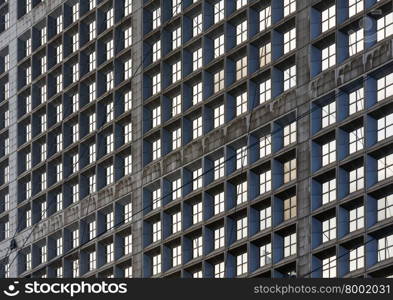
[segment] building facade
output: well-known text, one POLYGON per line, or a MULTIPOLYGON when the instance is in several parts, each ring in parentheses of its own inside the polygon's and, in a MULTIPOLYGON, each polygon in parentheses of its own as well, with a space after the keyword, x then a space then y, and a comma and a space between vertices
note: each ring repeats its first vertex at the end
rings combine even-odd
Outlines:
POLYGON ((321 1, 283 0, 266 1, 238 0, 173 0, 3 1, 0 7, 0 111, 2 116, 0 174, 0 273, 2 277, 189 277, 193 278, 252 277, 388 277, 393 275, 393 2, 389 0, 343 0, 321 1))

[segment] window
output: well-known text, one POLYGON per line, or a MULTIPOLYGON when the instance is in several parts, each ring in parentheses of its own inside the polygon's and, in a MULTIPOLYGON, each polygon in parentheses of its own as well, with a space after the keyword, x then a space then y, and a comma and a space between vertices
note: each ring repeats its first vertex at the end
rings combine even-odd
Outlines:
POLYGON ((90 41, 95 39, 97 34, 96 31, 96 22, 95 20, 89 23, 89 39, 90 41))
POLYGON ((390 236, 383 237, 379 239, 378 240, 378 262, 388 259, 393 257, 393 235, 388 235, 390 236))
POLYGON ((57 195, 56 193, 56 211, 59 211, 63 209, 63 196, 61 192, 60 191, 57 195))
POLYGON ((56 179, 58 182, 62 180, 63 176, 63 167, 62 163, 60 163, 56 165, 56 179))
POLYGON ((44 245, 40 247, 40 262, 41 264, 46 262, 47 260, 47 245, 44 245))
POLYGON ((161 123, 161 107, 158 105, 152 109, 152 126, 153 128, 159 126, 161 123))
POLYGON ((354 91, 349 94, 349 113, 350 115, 355 113, 364 109, 364 88, 360 88, 354 91))
POLYGON ((378 120, 377 124, 378 132, 378 141, 381 141, 389 137, 393 136, 393 113, 390 114, 385 116, 379 119, 378 120))
POLYGON ((181 231, 181 222, 182 224, 181 216, 181 212, 177 212, 172 215, 172 234, 174 234, 180 231, 181 231))
POLYGON ((294 66, 289 67, 283 71, 284 73, 284 91, 286 91, 296 86, 296 65, 292 65, 294 66))
POLYGON ((283 202, 284 206, 283 211, 284 221, 286 221, 296 217, 297 213, 297 200, 296 196, 292 196, 292 197, 286 199, 285 198, 283 202))
POLYGON ((237 205, 247 202, 247 195, 248 197, 247 190, 247 180, 237 184, 236 187, 236 201, 237 205))
POLYGON ((175 150, 181 147, 181 128, 178 128, 172 131, 172 150, 175 150))
POLYGON ((271 207, 269 206, 260 210, 260 231, 267 229, 267 228, 271 227, 272 222, 271 207))
POLYGON ((162 189, 158 188, 154 190, 153 189, 152 196, 152 206, 153 210, 158 208, 161 207, 161 190, 162 189))
POLYGON ((271 169, 260 174, 260 193, 261 195, 265 193, 270 191, 272 186, 272 182, 271 169))
POLYGON ((96 146, 93 142, 93 144, 89 145, 89 163, 94 163, 96 159, 96 146))
POLYGON ((132 236, 131 234, 124 237, 124 255, 128 255, 132 253, 132 236))
POLYGON ((114 47, 113 40, 108 40, 110 41, 106 42, 106 56, 107 60, 109 60, 113 57, 114 53, 114 47))
POLYGON ((224 157, 220 157, 219 159, 214 160, 214 180, 218 180, 218 179, 223 177, 224 175, 224 167, 225 163, 224 161, 224 157))
POLYGON ((393 216, 393 194, 390 194, 390 195, 383 197, 377 200, 377 220, 380 221, 390 218, 393 216))
POLYGON ((93 71, 96 67, 96 52, 94 51, 89 54, 89 71, 93 71))
POLYGON ((237 255, 236 260, 236 275, 239 276, 240 276, 247 273, 247 263, 248 265, 247 256, 247 252, 245 252, 245 253, 237 255))
POLYGON ((161 240, 161 221, 156 221, 158 222, 153 223, 152 228, 152 239, 153 243, 158 241, 161 240))
POLYGON ((224 79, 224 69, 220 70, 215 73, 214 74, 214 93, 216 93, 222 90, 223 89, 225 84, 224 79))
POLYGON ((114 20, 114 15, 113 8, 110 8, 106 13, 106 20, 107 28, 109 28, 113 26, 114 20))
POLYGON ((363 0, 349 0, 349 17, 351 17, 357 14, 363 10, 364 8, 363 0))
POLYGON ((349 132, 349 154, 351 154, 363 149, 364 143, 364 127, 362 127, 349 132))
POLYGON ((377 80, 377 101, 382 101, 392 96, 393 94, 393 73, 391 73, 377 80))
POLYGON ((378 167, 378 181, 381 181, 393 176, 393 154, 389 154, 391 155, 388 155, 377 160, 379 161, 377 163, 378 167))
POLYGON ((322 11, 321 16, 321 31, 322 33, 332 28, 336 25, 336 9, 335 5, 333 5, 328 8, 322 11))
POLYGON ((76 22, 79 18, 79 2, 77 2, 73 5, 72 6, 72 18, 73 22, 76 22))
POLYGON ((322 166, 325 166, 336 161, 336 141, 334 140, 331 141, 326 143, 322 145, 322 166))
POLYGON ((219 0, 214 3, 214 23, 217 23, 224 19, 225 15, 225 7, 224 0, 219 0))
POLYGON ((202 48, 199 48, 193 52, 193 71, 194 71, 202 67, 202 48))
POLYGON ((62 91, 63 87, 63 78, 62 74, 58 74, 56 77, 56 92, 59 93, 62 91))
POLYGON ((172 50, 174 50, 180 46, 182 42, 181 33, 181 27, 179 27, 172 31, 172 50))
POLYGON ((152 77, 152 94, 154 95, 160 92, 161 90, 161 75, 159 72, 152 77))
POLYGON ((193 239, 193 258, 196 258, 202 256, 203 252, 203 237, 201 236, 198 237, 193 239))
POLYGON ((244 56, 236 61, 236 80, 238 80, 242 79, 242 78, 247 76, 247 61, 248 57, 246 56, 244 56))
POLYGON ((56 239, 56 254, 57 256, 62 255, 63 251, 63 239, 64 238, 60 237, 56 239))
POLYGON ((283 133, 284 136, 283 137, 284 142, 283 143, 284 147, 296 142, 296 122, 297 121, 293 122, 288 125, 284 126, 283 133))
POLYGON ((202 117, 203 116, 199 116, 192 121, 193 131, 193 139, 197 139, 198 137, 202 136, 203 131, 203 127, 202 122, 203 124, 202 117))
POLYGON ((350 171, 349 174, 349 193, 350 193, 363 189, 364 185, 364 166, 360 167, 350 171))
MULTIPOLYGON (((91 102, 95 100, 96 96, 96 82, 93 82, 89 84, 89 101, 91 102)), ((77 94, 75 94, 76 98, 77 99, 74 99, 79 101, 79 95, 77 94)))
POLYGON ((194 37, 202 33, 203 28, 202 21, 202 14, 197 14, 193 19, 193 35, 194 37))
POLYGON ((173 17, 180 13, 181 13, 182 7, 182 1, 180 0, 172 0, 172 15, 173 17))
POLYGON ((214 108, 213 112, 214 116, 214 128, 220 127, 220 126, 224 124, 224 104, 223 104, 214 108))
POLYGON ((161 273, 161 254, 158 254, 154 256, 153 255, 152 272, 153 276, 158 274, 161 273))
POLYGON ((296 0, 285 0, 283 1, 284 13, 284 17, 285 17, 292 13, 296 11, 296 0))
POLYGON ((247 237, 248 233, 247 216, 241 218, 236 221, 236 236, 237 240, 240 240, 246 237, 247 237))
POLYGON ((261 246, 260 247, 260 267, 262 267, 264 266, 272 263, 272 254, 271 243, 268 243, 261 246))
POLYGON ((224 43, 224 36, 223 34, 214 39, 214 58, 216 58, 224 54, 224 48, 225 50, 224 43))
POLYGON ((271 154, 271 134, 264 136, 260 138, 259 149, 260 154, 260 158, 263 158, 271 154))
POLYGON ((321 107, 322 113, 322 128, 324 128, 336 122, 336 101, 332 102, 331 103, 321 107))
POLYGON ((223 212, 225 208, 224 207, 224 192, 222 192, 215 195, 214 196, 214 214, 216 215, 223 212))
POLYGON ((96 252, 94 251, 89 253, 89 270, 91 271, 95 269, 96 267, 96 252))
POLYGON ((296 179, 296 174, 297 170, 296 165, 296 158, 284 162, 283 166, 284 176, 284 184, 296 179))
POLYGON ((336 180, 335 178, 322 183, 322 205, 324 205, 336 200, 336 180))
POLYGON ((332 217, 332 218, 326 220, 322 222, 322 241, 323 243, 327 242, 336 238, 336 217, 332 217))
POLYGON ((106 214, 106 230, 108 231, 112 229, 113 229, 114 225, 114 213, 113 211, 106 214))
POLYGON ((203 278, 203 274, 201 270, 199 271, 197 271, 192 274, 192 277, 195 279, 199 278, 203 278))
POLYGON ((131 110, 132 106, 132 91, 128 91, 124 93, 124 111, 128 111, 131 110))
POLYGON ((363 51, 364 47, 363 42, 364 44, 364 32, 363 28, 350 32, 349 35, 349 56, 354 55, 359 52, 363 51))
MULTIPOLYGON (((133 74, 132 73, 132 59, 129 59, 124 62, 124 79, 127 80, 131 78, 132 78, 133 74)), ((112 77, 112 82, 113 82, 113 78, 112 77)), ((113 87, 113 83, 112 84, 112 89, 113 87)), ((112 73, 113 75, 113 72, 112 73)))
POLYGON ((109 185, 113 183, 114 181, 114 172, 113 165, 109 165, 111 166, 106 167, 105 171, 106 175, 106 184, 109 185))
POLYGON ((115 134, 111 133, 106 136, 106 150, 107 154, 114 151, 114 135, 115 134))
POLYGON ((172 83, 176 83, 175 82, 180 80, 182 76, 181 65, 181 61, 178 61, 172 65, 172 83))
POLYGON ((63 17, 64 16, 60 15, 56 17, 56 33, 59 34, 63 29, 63 17))
POLYGON ((269 6, 265 8, 260 10, 259 15, 259 30, 261 31, 265 30, 269 27, 271 26, 271 6, 269 6))
POLYGON ((296 27, 293 28, 289 30, 284 33, 284 54, 285 54, 295 49, 296 47, 296 27))
POLYGON ((57 45, 56 48, 56 62, 59 64, 63 58, 63 47, 60 43, 60 45, 57 45))
POLYGON ((336 47, 335 43, 332 44, 322 49, 322 71, 323 71, 335 65, 336 63, 336 47))
MULTIPOLYGON (((110 71, 106 73, 106 90, 109 91, 112 89, 113 89, 114 83, 114 75, 113 71, 110 71)), ((125 69, 125 76, 127 76, 127 72, 125 69)))
POLYGON ((132 203, 128 203, 124 205, 124 222, 126 223, 131 221, 132 219, 132 203))
POLYGON ((25 270, 30 270, 32 267, 32 254, 30 251, 26 253, 25 256, 25 265, 26 263, 25 267, 26 266, 25 270))
POLYGON ((75 202, 79 201, 79 184, 77 183, 72 185, 72 199, 73 203, 77 203, 75 202))
MULTIPOLYGON (((260 68, 262 68, 270 63, 271 63, 271 44, 270 42, 261 46, 259 49, 260 68)), ((260 90, 262 94, 262 90, 266 90, 266 88, 260 90)), ((269 89, 270 91, 270 87, 269 85, 269 89)), ((266 80, 265 83, 266 85, 266 80)), ((269 98, 270 100, 270 97, 269 98)))
POLYGON ((42 45, 46 44, 47 40, 47 27, 45 26, 41 28, 40 33, 41 41, 41 45, 42 45))
POLYGON ((95 174, 92 175, 88 177, 89 182, 89 186, 88 187, 89 193, 95 193, 96 191, 96 178, 95 174))
POLYGON ((361 269, 364 267, 364 246, 362 245, 349 251, 349 271, 351 272, 356 270, 361 269))
POLYGON ((125 16, 127 16, 131 14, 132 12, 132 0, 125 0, 124 5, 125 16))
POLYGON ((95 238, 96 236, 96 222, 95 220, 91 222, 90 222, 88 226, 89 228, 89 239, 91 240, 95 238))
POLYGON ((106 256, 106 263, 109 263, 113 261, 114 259, 114 247, 113 243, 111 243, 107 245, 106 246, 105 252, 106 256))
POLYGON ((337 266, 336 268, 337 262, 335 254, 334 256, 331 256, 322 260, 322 278, 335 278, 337 274, 337 266))
POLYGON ((47 70, 47 57, 45 56, 44 55, 41 59, 41 74, 44 74, 47 70))
POLYGON ((384 39, 393 34, 393 12, 390 12, 377 20, 377 40, 378 42, 384 39))
POLYGON ((124 157, 124 175, 130 175, 132 172, 132 155, 130 154, 124 157))
POLYGON ((157 61, 161 58, 161 40, 159 40, 154 43, 153 43, 152 47, 152 51, 153 63, 157 61))
POLYGON ((161 156, 161 139, 157 138, 159 139, 154 140, 152 144, 152 159, 155 160, 160 158, 161 156))
POLYGON ((221 262, 214 265, 214 278, 224 278, 225 274, 225 263, 223 262, 221 262))
POLYGON ((161 10, 159 6, 158 8, 154 9, 152 13, 152 29, 154 30, 158 28, 161 24, 161 10))
POLYGON ((202 84, 203 83, 199 82, 195 84, 194 84, 192 88, 193 92, 193 105, 195 105, 200 102, 202 101, 202 84))
POLYGON ((73 248, 77 248, 79 245, 79 229, 76 229, 72 231, 72 246, 73 248))
POLYGON ((127 143, 131 142, 132 140, 132 124, 131 122, 124 124, 124 142, 127 143))
POLYGON ((225 239, 225 230, 223 226, 214 230, 214 249, 216 250, 220 248, 224 247, 225 239))
POLYGON ((182 252, 181 245, 177 245, 179 246, 175 246, 172 250, 172 267, 175 267, 181 264, 182 252))
POLYGON ((288 257, 296 254, 297 243, 296 240, 297 239, 296 232, 295 233, 289 234, 285 236, 284 237, 284 257, 288 257))
POLYGON ((77 259, 72 261, 72 277, 74 278, 78 278, 79 276, 79 260, 77 259))
POLYGON ((238 45, 247 40, 248 36, 247 35, 247 19, 236 26, 236 41, 237 45, 238 45))
POLYGON ((178 178, 172 181, 172 200, 175 200, 181 198, 182 192, 182 186, 181 178, 178 178))
POLYGON ((193 224, 196 224, 202 221, 203 219, 202 202, 199 202, 195 204, 192 206, 193 221, 193 224))
POLYGON ((243 146, 243 147, 236 149, 236 168, 239 169, 240 169, 247 165, 247 146, 243 146))
POLYGON ((78 50, 79 46, 79 35, 78 33, 74 33, 76 34, 72 35, 72 46, 73 52, 79 51, 78 50))
POLYGON ((243 92, 243 93, 237 96, 236 97, 236 116, 238 116, 242 114, 247 112, 248 99, 247 92, 243 92))

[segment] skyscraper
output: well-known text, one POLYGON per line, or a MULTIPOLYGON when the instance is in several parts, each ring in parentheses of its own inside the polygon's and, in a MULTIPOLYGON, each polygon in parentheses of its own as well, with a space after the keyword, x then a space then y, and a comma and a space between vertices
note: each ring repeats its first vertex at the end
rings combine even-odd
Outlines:
POLYGON ((0 1, 0 113, 2 117, 0 136, 0 276, 5 277, 301 277, 385 277, 393 275, 393 22, 392 1, 337 0, 331 1, 276 0, 272 1, 230 0, 95 0, 41 1, 0 1))

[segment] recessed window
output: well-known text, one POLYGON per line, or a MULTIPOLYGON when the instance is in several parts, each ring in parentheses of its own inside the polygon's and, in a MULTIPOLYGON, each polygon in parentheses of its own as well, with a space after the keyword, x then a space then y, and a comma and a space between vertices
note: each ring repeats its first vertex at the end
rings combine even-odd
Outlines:
POLYGON ((378 141, 381 141, 392 136, 393 136, 393 113, 390 114, 385 116, 379 119, 378 120, 377 124, 378 136, 378 141))
POLYGON ((364 227, 364 206, 359 206, 359 207, 351 209, 349 212, 349 231, 352 232, 353 232, 364 227))
POLYGON ((321 16, 321 31, 322 33, 332 28, 336 25, 336 7, 337 6, 333 5, 328 8, 322 11, 321 16))
POLYGON ((322 71, 323 71, 335 65, 336 63, 336 44, 334 43, 322 49, 322 71))
POLYGON ((378 159, 377 166, 378 164, 378 181, 382 181, 388 178, 393 176, 393 154, 391 154, 378 159))
POLYGON ((388 37, 393 34, 393 12, 389 12, 391 13, 386 14, 382 17, 377 20, 377 40, 378 42, 388 37))
POLYGON ((349 135, 349 154, 352 154, 364 148, 364 127, 363 127, 356 129, 348 133, 349 135))
POLYGON ((322 222, 322 241, 323 243, 327 242, 336 238, 336 217, 332 217, 332 218, 326 220, 322 222))
POLYGON ((322 145, 322 166, 325 166, 336 161, 336 141, 334 140, 331 141, 326 143, 322 145))
POLYGON ((241 218, 236 221, 236 236, 237 240, 240 240, 246 237, 247 237, 248 233, 247 216, 242 218, 241 218))
POLYGON ((292 219, 292 218, 296 217, 297 213, 297 200, 296 196, 292 196, 292 197, 286 199, 285 198, 283 202, 284 206, 283 210, 284 220, 285 221, 292 219))
POLYGON ((377 200, 377 220, 380 221, 390 218, 393 216, 393 194, 390 194, 390 195, 383 197, 377 200))
POLYGON ((364 29, 362 28, 357 30, 349 33, 349 56, 354 55, 364 50, 364 29))
POLYGON ((322 260, 322 278, 336 278, 337 276, 337 260, 335 255, 333 256, 331 256, 322 260))
POLYGON ((351 17, 359 13, 360 12, 364 9, 364 5, 363 0, 348 0, 349 12, 349 17, 351 17))
POLYGON ((297 243, 296 238, 297 240, 296 231, 295 233, 289 234, 285 236, 284 237, 284 246, 283 244, 284 252, 284 257, 288 257, 292 255, 295 255, 297 251, 297 243))
POLYGON ((321 107, 322 113, 322 128, 324 128, 336 122, 336 101, 332 102, 331 103, 321 107))
POLYGON ((236 26, 236 41, 237 45, 238 45, 247 40, 247 19, 236 26))
POLYGON ((284 33, 284 54, 285 54, 295 49, 296 47, 296 27, 293 28, 289 30, 284 33))
POLYGON ((351 272, 356 270, 361 269, 364 267, 364 245, 360 246, 350 250, 349 253, 349 271, 351 272))

